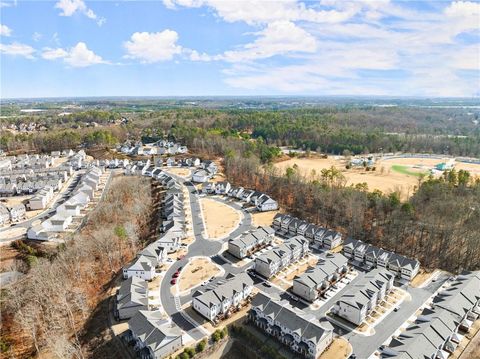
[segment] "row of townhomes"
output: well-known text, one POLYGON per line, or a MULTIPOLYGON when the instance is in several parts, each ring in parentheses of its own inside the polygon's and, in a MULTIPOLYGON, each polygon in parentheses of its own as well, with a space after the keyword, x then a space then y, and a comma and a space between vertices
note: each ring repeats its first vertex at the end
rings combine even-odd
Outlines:
POLYGON ((149 310, 148 283, 144 280, 136 276, 132 276, 123 282, 118 290, 117 290, 115 303, 116 303, 115 317, 120 320, 128 319, 134 316, 140 310, 149 310))
POLYGON ((203 161, 193 173, 192 176, 192 181, 198 183, 205 183, 216 175, 218 171, 218 167, 217 166, 214 162, 210 160, 205 160, 207 161, 203 161))
POLYGON ((305 272, 300 275, 295 277, 293 281, 292 292, 298 296, 310 302, 313 302, 320 297, 333 285, 345 277, 349 270, 348 262, 347 258, 340 254, 329 254, 323 259, 319 260, 315 267, 308 268, 305 272))
POLYGON ((164 173, 162 173, 155 178, 162 184, 165 189, 165 195, 162 201, 159 213, 161 220, 159 231, 159 238, 137 254, 136 259, 128 266, 123 268, 123 277, 128 278, 135 276, 148 281, 154 279, 156 275, 156 268, 166 261, 167 254, 175 251, 179 248, 181 240, 186 237, 185 230, 185 224, 184 201, 183 193, 177 182, 170 176, 164 173))
POLYGON ((259 227, 256 229, 249 232, 246 232, 235 238, 229 240, 228 245, 228 252, 237 258, 242 259, 246 257, 251 255, 257 251, 272 243, 274 236, 274 230, 270 227, 265 226, 263 227, 259 227))
MULTIPOLYGON (((152 177, 158 181, 164 189, 164 194, 159 211, 160 220, 159 238, 138 253, 136 258, 130 265, 123 268, 123 276, 125 280, 117 291, 115 314, 117 318, 121 320, 131 318, 128 322, 128 330, 123 334, 123 338, 128 344, 132 345, 137 357, 143 359, 155 359, 164 358, 183 347, 182 331, 170 318, 166 319, 161 311, 152 309, 148 298, 149 294, 147 281, 152 280, 156 275, 156 268, 166 261, 167 254, 178 249, 181 239, 185 238, 185 221, 183 192, 181 186, 169 175, 156 168, 145 171, 140 171, 136 173, 152 177)), ((142 168, 147 164, 150 168, 150 163, 145 163, 142 168)))
POLYGON ((175 142, 166 140, 160 140, 156 142, 143 144, 142 142, 138 142, 134 143, 127 141, 123 144, 117 148, 118 151, 128 155, 136 156, 147 155, 167 155, 184 154, 188 152, 188 148, 185 146, 175 142))
POLYGON ((446 288, 442 290, 434 297, 430 307, 425 308, 415 321, 400 334, 392 339, 388 347, 383 350, 383 357, 409 359, 423 358, 436 359, 446 359, 455 351, 462 339, 471 329, 473 322, 479 318, 480 314, 480 271, 462 273, 446 288))
POLYGON ((368 273, 358 282, 354 286, 350 286, 345 294, 336 302, 331 311, 335 314, 354 324, 359 325, 365 320, 370 312, 375 308, 377 304, 381 302, 393 287, 394 276, 388 271, 382 268, 377 268, 368 273))
POLYGON ((26 214, 26 210, 25 206, 21 203, 16 204, 8 207, 0 203, 0 226, 6 225, 10 223, 15 223, 20 221, 24 219, 26 214))
POLYGON ((368 244, 361 241, 350 238, 346 238, 343 248, 343 253, 346 257, 359 264, 364 264, 369 268, 378 267, 386 268, 398 278, 406 281, 410 281, 415 277, 419 270, 420 264, 418 260, 409 258, 368 244))
POLYGON ((81 216, 81 211, 87 208, 89 204, 94 198, 95 193, 99 191, 100 180, 103 173, 103 169, 96 167, 91 167, 82 177, 69 199, 57 207, 54 215, 37 225, 30 227, 27 232, 28 239, 43 240, 51 240, 60 232, 66 232, 75 217, 81 216))
POLYGON ((284 268, 304 257, 309 253, 308 241, 302 236, 297 236, 288 239, 278 247, 275 247, 261 255, 256 257, 254 264, 255 272, 266 278, 270 278, 284 268))
POLYGON ((215 288, 204 292, 200 291, 196 291, 193 295, 192 302, 192 308, 210 321, 215 322, 221 320, 230 316, 230 314, 239 309, 249 301, 253 287, 253 281, 249 275, 245 273, 241 273, 235 276, 228 276, 225 282, 218 284, 215 288))
POLYGON ((110 169, 125 168, 130 164, 130 160, 128 159, 121 159, 115 158, 113 159, 107 159, 97 160, 93 161, 93 164, 99 167, 109 168, 110 169))
POLYGON ((157 359, 164 358, 183 347, 183 339, 181 329, 169 319, 164 319, 161 311, 146 311, 140 310, 129 320, 128 325, 129 328, 123 336, 127 343, 131 344, 136 352, 137 357, 141 359, 157 359))
POLYGON ((52 187, 54 191, 58 191, 62 186, 70 177, 73 173, 73 168, 68 165, 63 165, 58 167, 38 169, 30 168, 26 168, 14 170, 6 170, 0 171, 0 196, 6 197, 18 195, 27 195, 35 193, 47 186, 52 187))
POLYGON ((301 311, 295 309, 286 301, 281 301, 270 297, 260 292, 254 297, 249 315, 249 319, 258 327, 270 335, 276 338, 284 344, 291 350, 307 358, 314 359, 318 358, 328 347, 332 343, 333 337, 333 328, 326 322, 321 322, 313 317, 308 317, 301 311))
MULTIPOLYGON (((189 157, 185 158, 177 159, 174 157, 169 157, 165 159, 161 157, 155 157, 154 162, 155 166, 160 167, 164 166, 167 167, 197 167, 201 165, 202 163, 200 159, 196 157, 189 157)), ((210 162, 212 161, 208 161, 206 162, 210 162)))
POLYGON ((276 232, 284 236, 293 236, 300 235, 306 237, 312 246, 323 247, 327 249, 332 249, 338 246, 342 243, 342 234, 336 231, 327 229, 289 215, 279 213, 274 217, 272 226, 276 232))
POLYGON ((54 196, 54 191, 53 187, 49 186, 47 186, 35 193, 35 195, 29 199, 27 206, 29 210, 39 210, 47 208, 47 206, 52 200, 54 196))
POLYGON ((229 182, 223 181, 222 182, 210 183, 205 183, 203 187, 203 192, 209 194, 223 195, 240 200, 244 202, 248 205, 254 206, 258 211, 263 212, 276 210, 279 208, 277 202, 267 194, 259 191, 249 190, 242 187, 233 187, 229 182))

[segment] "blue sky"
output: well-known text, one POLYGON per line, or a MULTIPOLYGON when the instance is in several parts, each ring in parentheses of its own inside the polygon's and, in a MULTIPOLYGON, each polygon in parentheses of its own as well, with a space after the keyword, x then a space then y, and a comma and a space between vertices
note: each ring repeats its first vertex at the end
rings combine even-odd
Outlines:
POLYGON ((1 97, 127 96, 252 95, 370 95, 393 96, 480 96, 480 1, 404 1, 372 0, 264 1, 242 0, 87 1, 81 0, 23 1, 0 0, 1 97))

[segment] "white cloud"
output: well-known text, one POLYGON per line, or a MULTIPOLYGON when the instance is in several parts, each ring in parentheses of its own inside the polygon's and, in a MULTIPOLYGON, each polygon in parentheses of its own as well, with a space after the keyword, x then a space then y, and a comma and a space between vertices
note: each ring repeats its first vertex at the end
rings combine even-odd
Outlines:
POLYGON ((54 49, 50 48, 44 48, 41 57, 47 60, 52 60, 60 58, 64 58, 68 56, 68 52, 65 50, 61 48, 54 49))
POLYGON ((226 51, 221 58, 229 62, 247 61, 257 59, 268 58, 277 55, 281 55, 298 52, 311 53, 315 52, 316 48, 316 39, 307 32, 290 21, 276 21, 267 25, 267 27, 256 34, 259 37, 253 42, 244 46, 242 50, 226 51))
POLYGON ((0 36, 4 36, 6 37, 11 36, 12 30, 7 26, 3 24, 0 24, 0 36))
POLYGON ((99 18, 94 12, 94 11, 88 8, 83 0, 59 0, 55 5, 55 7, 61 10, 60 16, 65 16, 69 17, 73 15, 77 12, 81 13, 91 19, 96 21, 99 26, 103 25, 107 19, 101 17, 99 18))
POLYGON ((42 34, 38 32, 34 32, 32 36, 32 39, 36 42, 38 42, 43 36, 42 34))
POLYGON ((3 53, 7 55, 24 57, 29 59, 33 59, 34 58, 33 54, 35 53, 35 49, 28 45, 16 42, 14 42, 10 44, 6 44, 0 43, 0 53, 3 53))
POLYGON ((53 49, 51 48, 44 48, 42 54, 42 58, 49 60, 54 60, 62 58, 64 62, 73 67, 86 67, 97 64, 107 64, 108 62, 104 60, 98 55, 91 51, 84 42, 79 42, 73 47, 67 50, 60 48, 53 49))
POLYGON ((129 41, 124 42, 124 46, 128 53, 125 57, 127 58, 140 60, 145 63, 151 63, 170 60, 175 56, 182 53, 182 47, 177 44, 178 38, 177 32, 167 29, 161 32, 152 33, 144 32, 137 32, 132 35, 129 41))
POLYGON ((294 0, 272 1, 254 0, 230 1, 220 0, 163 0, 166 7, 172 9, 178 6, 187 7, 197 7, 206 6, 213 10, 219 17, 228 22, 234 22, 241 21, 251 25, 256 24, 264 24, 275 21, 307 21, 332 23, 346 21, 355 15, 361 8, 353 2, 349 3, 340 10, 316 10, 308 7, 302 2, 298 2, 294 0))

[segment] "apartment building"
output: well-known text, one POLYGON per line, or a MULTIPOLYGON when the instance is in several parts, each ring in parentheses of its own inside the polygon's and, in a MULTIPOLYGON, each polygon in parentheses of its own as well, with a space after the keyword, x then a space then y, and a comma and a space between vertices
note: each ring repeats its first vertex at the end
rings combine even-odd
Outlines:
POLYGON ((228 245, 228 252, 237 258, 242 259, 254 253, 262 247, 271 243, 274 237, 274 230, 270 227, 259 227, 255 230, 245 233, 236 238, 229 240, 228 245))
POLYGON ((287 301, 281 301, 259 292, 254 298, 252 302, 252 307, 249 313, 249 318, 255 325, 287 346, 293 351, 307 358, 312 359, 318 358, 327 348, 331 343, 333 339, 333 328, 327 323, 322 323, 314 317, 306 317, 303 312, 295 309, 289 305, 287 301))

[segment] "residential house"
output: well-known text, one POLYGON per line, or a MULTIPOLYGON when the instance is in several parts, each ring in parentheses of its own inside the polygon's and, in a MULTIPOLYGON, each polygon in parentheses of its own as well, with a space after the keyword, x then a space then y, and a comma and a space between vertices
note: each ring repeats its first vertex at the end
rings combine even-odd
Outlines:
POLYGON ((293 283, 292 292, 302 298, 310 302, 314 301, 324 294, 329 288, 344 277, 348 272, 348 259, 340 254, 333 254, 324 258, 320 259, 316 266, 309 268, 302 274, 294 278, 293 283))
POLYGON ((13 223, 18 222, 24 219, 26 214, 26 210, 25 206, 21 203, 14 205, 11 207, 9 207, 10 217, 10 221, 13 223))
POLYGON ((151 258, 148 258, 142 255, 139 255, 132 264, 127 267, 123 267, 123 278, 126 279, 135 276, 144 280, 151 281, 156 275, 155 264, 152 264, 151 258))
POLYGON ((215 194, 226 195, 230 189, 231 188, 231 184, 230 183, 225 181, 220 181, 222 182, 217 182, 215 185, 215 194))
POLYGON ((128 329, 124 335, 125 340, 132 345, 136 352, 136 356, 142 359, 161 359, 167 357, 183 347, 183 341, 182 332, 178 326, 169 319, 163 319, 163 314, 159 311, 146 311, 140 310, 128 321, 128 329))
POLYGON ((116 293, 116 300, 115 317, 120 320, 131 318, 141 310, 148 310, 149 299, 148 298, 148 283, 144 280, 135 276, 133 276, 123 281, 116 293))
POLYGON ((346 293, 337 301, 332 309, 332 312, 352 323, 359 325, 363 322, 371 311, 385 296, 389 292, 393 285, 394 275, 382 268, 377 268, 368 273, 358 282, 354 286, 350 286, 346 293))
POLYGON ((0 226, 3 226, 9 223, 10 221, 10 213, 7 207, 0 203, 0 226))
POLYGON ((255 204, 255 205, 258 211, 263 212, 276 210, 278 209, 278 205, 277 201, 276 201, 269 196, 265 194, 256 199, 255 204))
POLYGON ((256 230, 249 232, 243 234, 236 238, 229 240, 228 245, 228 252, 237 258, 242 259, 254 253, 262 247, 271 243, 274 237, 274 230, 270 227, 258 227, 256 230))
POLYGON ((231 276, 224 283, 220 284, 213 289, 205 292, 198 291, 193 294, 192 301, 192 307, 204 317, 211 321, 216 320, 219 316, 224 317, 228 317, 232 310, 242 305, 250 295, 253 288, 253 281, 249 275, 243 272, 235 276, 231 276))
POLYGON ((258 327, 284 344, 291 350, 309 359, 315 359, 319 357, 333 341, 333 328, 328 323, 320 323, 320 321, 312 316, 307 316, 301 311, 294 308, 286 301, 277 299, 259 292, 254 298, 252 302, 252 306, 248 316, 251 321, 258 327))
POLYGON ((209 174, 206 170, 200 169, 194 172, 192 176, 192 181, 195 182, 200 183, 204 183, 206 182, 210 179, 210 175, 209 174))
POLYGON ((329 230, 324 234, 323 239, 323 247, 324 247, 331 250, 332 249, 338 246, 342 243, 342 237, 341 233, 331 230, 329 230))
POLYGON ((303 236, 296 236, 287 240, 279 246, 274 248, 259 256, 255 260, 255 271, 259 274, 266 278, 270 278, 283 268, 293 263, 308 254, 308 242, 303 236))

